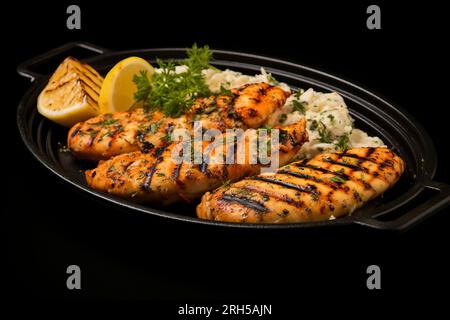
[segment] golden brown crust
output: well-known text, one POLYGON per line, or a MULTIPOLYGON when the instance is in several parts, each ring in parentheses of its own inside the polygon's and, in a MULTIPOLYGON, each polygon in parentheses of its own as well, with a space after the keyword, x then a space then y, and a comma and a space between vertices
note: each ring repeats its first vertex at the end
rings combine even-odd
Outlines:
MULTIPOLYGON (((260 163, 251 163, 249 154, 253 154, 248 147, 256 136, 249 136, 245 143, 221 144, 211 149, 209 162, 204 161, 198 164, 187 161, 178 162, 174 161, 172 155, 177 153, 178 143, 174 142, 163 148, 158 148, 146 154, 141 152, 134 152, 117 156, 102 162, 94 169, 85 172, 87 182, 90 187, 138 202, 158 204, 163 205, 179 201, 191 201, 199 197, 207 191, 215 189, 227 181, 236 181, 250 175, 258 174, 262 166, 260 163), (224 164, 214 160, 220 159, 220 149, 225 158, 228 154, 228 148, 234 145, 234 156, 243 155, 243 162, 239 163, 224 164)), ((279 160, 281 165, 292 161, 299 151, 303 143, 307 141, 307 133, 304 119, 298 123, 279 128, 284 133, 284 139, 280 139, 279 152, 279 160)), ((216 140, 232 141, 226 138, 232 133, 222 133, 216 140)), ((203 142, 199 147, 204 151, 215 142, 203 142)), ((254 129, 248 129, 245 133, 249 132, 254 129)))
POLYGON ((351 149, 341 153, 325 154, 319 155, 307 162, 295 162, 279 169, 277 173, 263 174, 246 179, 204 195, 201 202, 197 208, 197 214, 199 218, 220 221, 259 223, 281 223, 319 221, 328 220, 332 216, 337 217, 350 214, 356 209, 381 194, 393 185, 400 177, 404 170, 404 161, 388 148, 378 148, 359 148, 351 149))
POLYGON ((81 159, 96 160, 104 160, 116 155, 140 150, 144 152, 167 145, 167 135, 176 128, 182 128, 192 132, 194 121, 200 121, 204 129, 215 129, 223 132, 229 128, 257 128, 264 124, 268 117, 272 114, 274 110, 283 106, 289 94, 278 87, 271 86, 266 83, 257 83, 233 90, 234 97, 224 95, 220 96, 199 99, 189 112, 177 118, 170 118, 158 111, 144 112, 141 107, 134 111, 100 115, 73 126, 69 132, 67 142, 69 148, 75 156, 81 159))

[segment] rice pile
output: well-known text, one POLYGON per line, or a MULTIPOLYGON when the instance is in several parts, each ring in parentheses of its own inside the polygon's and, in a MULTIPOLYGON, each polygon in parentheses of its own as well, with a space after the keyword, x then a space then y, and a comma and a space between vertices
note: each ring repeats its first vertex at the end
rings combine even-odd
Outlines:
MULTIPOLYGON (((342 97, 336 92, 328 93, 317 92, 310 88, 306 91, 300 90, 288 98, 284 106, 271 115, 268 122, 268 126, 292 124, 299 121, 301 118, 306 117, 309 136, 309 142, 304 144, 299 154, 299 158, 310 158, 320 153, 327 152, 334 152, 343 148, 372 147, 385 146, 381 138, 368 136, 364 131, 354 128, 354 121, 350 115, 346 104, 342 97)), ((230 70, 220 71, 209 69, 203 70, 203 74, 208 85, 212 91, 219 91, 222 85, 227 89, 239 87, 246 84, 264 82, 278 86, 284 90, 291 91, 287 84, 276 81, 271 75, 261 68, 261 73, 254 76, 243 75, 242 73, 230 70)))

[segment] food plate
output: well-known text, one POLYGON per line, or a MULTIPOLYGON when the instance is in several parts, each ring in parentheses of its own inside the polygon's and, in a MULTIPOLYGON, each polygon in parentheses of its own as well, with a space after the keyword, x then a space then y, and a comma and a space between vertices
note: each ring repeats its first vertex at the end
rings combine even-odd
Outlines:
POLYGON ((161 209, 134 203, 90 189, 85 182, 83 171, 94 166, 77 160, 68 152, 61 150, 66 142, 67 130, 45 119, 36 111, 36 101, 39 94, 46 84, 50 75, 37 72, 44 65, 59 63, 63 57, 72 54, 74 50, 82 50, 95 55, 81 60, 91 65, 103 75, 120 60, 130 56, 139 56, 154 64, 157 57, 163 59, 183 59, 186 48, 169 48, 122 51, 113 51, 83 42, 72 42, 22 63, 17 69, 19 74, 32 79, 32 84, 21 100, 17 112, 17 123, 23 141, 35 157, 48 169, 66 182, 84 191, 86 195, 102 199, 134 213, 147 214, 178 220, 188 223, 199 223, 214 226, 223 226, 239 228, 311 228, 357 224, 377 229, 392 230, 405 230, 425 219, 450 203, 450 186, 432 180, 437 166, 437 157, 432 141, 425 131, 408 113, 375 94, 357 85, 330 74, 305 66, 271 58, 251 54, 218 50, 213 50, 215 59, 211 64, 222 69, 229 68, 247 74, 255 74, 263 67, 274 75, 277 80, 287 83, 293 88, 311 88, 321 92, 337 91, 345 100, 357 126, 371 135, 378 136, 405 161, 407 169, 398 183, 382 197, 377 198, 349 216, 324 222, 281 224, 250 224, 209 221, 198 219, 195 215, 195 206, 177 205, 161 209))

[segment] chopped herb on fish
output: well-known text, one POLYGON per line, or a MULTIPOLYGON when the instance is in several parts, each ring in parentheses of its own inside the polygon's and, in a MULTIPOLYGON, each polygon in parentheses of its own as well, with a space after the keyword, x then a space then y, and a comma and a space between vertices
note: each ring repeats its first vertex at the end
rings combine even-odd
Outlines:
POLYGON ((219 93, 222 95, 226 95, 232 97, 234 97, 235 96, 232 91, 226 88, 222 85, 221 84, 219 93))
POLYGON ((343 179, 338 176, 334 176, 329 179, 329 180, 335 183, 341 184, 345 182, 343 179))
POLYGON ((111 125, 116 123, 117 121, 116 119, 110 118, 108 119, 107 119, 104 121, 103 121, 102 125, 105 126, 111 125))

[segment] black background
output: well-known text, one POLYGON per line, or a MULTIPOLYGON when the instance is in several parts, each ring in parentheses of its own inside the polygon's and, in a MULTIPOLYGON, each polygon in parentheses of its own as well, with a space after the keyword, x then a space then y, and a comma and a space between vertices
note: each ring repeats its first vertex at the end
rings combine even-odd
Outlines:
POLYGON ((254 303, 272 303, 276 314, 298 312, 307 306, 339 304, 338 310, 362 303, 376 309, 391 305, 414 310, 424 298, 445 297, 449 294, 438 294, 438 290, 448 288, 450 275, 448 271, 449 209, 441 211, 431 219, 404 234, 389 234, 369 231, 361 227, 329 230, 279 232, 218 229, 174 223, 157 218, 133 216, 87 198, 61 182, 32 158, 20 139, 15 126, 15 107, 31 83, 14 72, 20 62, 70 41, 81 40, 116 50, 158 47, 189 47, 195 42, 217 49, 226 49, 272 56, 312 66, 356 82, 378 93, 406 109, 422 123, 434 141, 441 162, 435 180, 450 183, 446 154, 448 136, 446 112, 448 108, 448 51, 447 12, 436 3, 413 4, 408 1, 391 4, 377 1, 382 11, 382 30, 366 29, 366 7, 373 2, 335 3, 297 1, 293 3, 279 1, 275 3, 226 1, 208 4, 160 2, 93 3, 77 0, 82 12, 82 30, 66 30, 66 8, 70 3, 10 3, 4 8, 2 25, 3 50, 6 54, 3 99, 4 135, 9 134, 5 156, 6 190, 1 222, 6 270, 2 288, 11 301, 46 299, 97 299, 150 300, 148 304, 169 316, 176 314, 177 306, 186 303, 202 304, 227 302, 254 303), (78 264, 82 271, 82 291, 68 291, 65 286, 67 265, 78 264), (366 266, 378 264, 382 271, 382 291, 369 291, 366 287, 366 266), (399 304, 399 297, 408 297, 409 304, 399 304))

